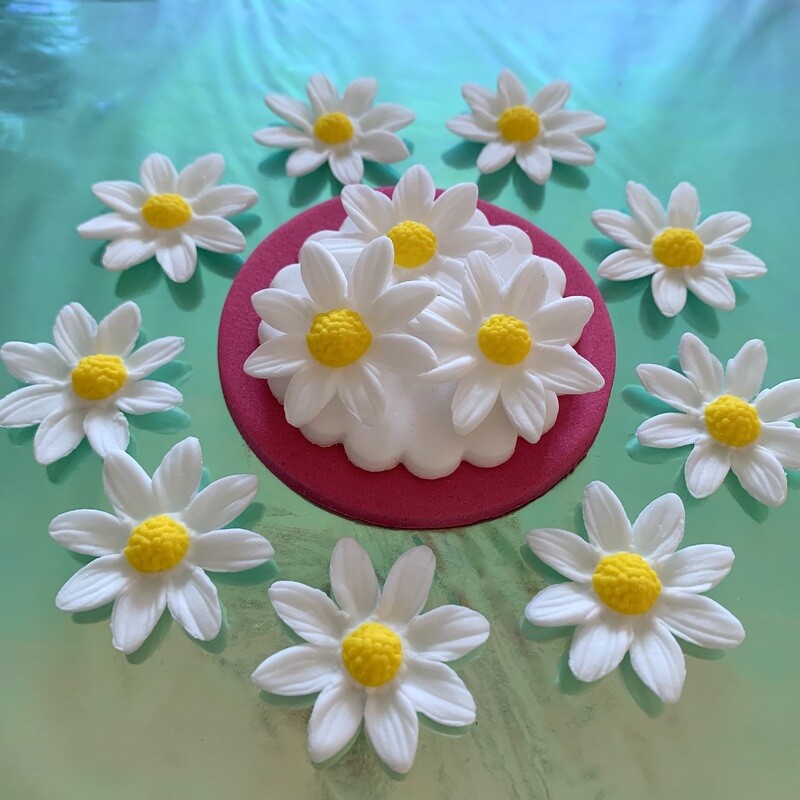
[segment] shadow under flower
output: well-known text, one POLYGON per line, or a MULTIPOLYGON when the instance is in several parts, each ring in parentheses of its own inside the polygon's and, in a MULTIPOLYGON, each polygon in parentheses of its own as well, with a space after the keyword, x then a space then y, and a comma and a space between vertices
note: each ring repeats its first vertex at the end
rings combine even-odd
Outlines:
POLYGON ((296 178, 289 196, 289 202, 292 207, 300 208, 319 201, 327 186, 330 197, 339 196, 342 186, 332 173, 327 162, 309 174, 296 178))
POLYGON ((202 270, 196 268, 191 278, 183 283, 177 283, 171 280, 167 280, 169 292, 178 307, 186 311, 194 310, 199 306, 205 293, 202 274, 202 270))
POLYGON ((76 448, 69 454, 54 463, 47 465, 46 472, 49 481, 54 484, 61 484, 78 468, 80 464, 84 463, 92 456, 93 452, 88 440, 84 438, 76 448))
POLYGON ((660 716, 663 712, 665 704, 655 693, 644 684, 634 670, 630 661, 630 656, 626 655, 619 667, 619 672, 625 687, 632 699, 647 716, 653 718, 660 716))
MULTIPOLYGON (((364 176, 365 180, 379 187, 396 185, 399 180, 399 175, 397 171, 390 166, 376 162, 365 161, 364 170, 364 176)), ((413 153, 413 148, 409 142, 406 142, 410 152, 413 153)))
POLYGON ((168 434, 175 434, 191 426, 191 416, 181 408, 176 407, 165 411, 142 415, 132 415, 127 417, 131 426, 137 429, 168 434))
POLYGON ((472 168, 477 169, 476 163, 479 155, 484 145, 478 142, 465 141, 461 141, 442 154, 442 159, 447 165, 456 169, 465 169, 472 168))
POLYGON ((730 494, 744 512, 755 522, 762 525, 768 519, 770 511, 769 507, 763 504, 751 496, 741 485, 733 472, 729 472, 726 477, 723 483, 730 494))

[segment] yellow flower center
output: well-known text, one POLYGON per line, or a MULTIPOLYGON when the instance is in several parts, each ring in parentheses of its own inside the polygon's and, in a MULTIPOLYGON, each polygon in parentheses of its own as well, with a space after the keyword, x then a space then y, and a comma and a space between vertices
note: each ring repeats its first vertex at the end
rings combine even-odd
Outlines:
POLYGON ((165 571, 177 565, 186 554, 190 541, 189 534, 183 525, 167 515, 161 514, 147 519, 133 529, 123 552, 131 566, 139 572, 150 573, 165 571))
POLYGON ((738 397, 727 395, 722 395, 706 407, 704 413, 706 425, 711 436, 716 440, 726 445, 734 447, 743 447, 751 444, 758 438, 761 428, 761 423, 756 408, 738 397))
POLYGON ((656 573, 642 556, 633 553, 621 552, 602 558, 595 570, 592 580, 595 591, 602 602, 613 610, 623 614, 636 615, 645 613, 653 606, 661 592, 661 583, 656 573))
POLYGON ((318 117, 314 125, 313 131, 316 138, 329 145, 336 145, 341 144, 347 141, 352 137, 354 130, 351 120, 344 113, 337 111, 318 117))
POLYGON ((349 634, 342 642, 342 660, 346 669, 353 679, 364 686, 373 687, 384 685, 395 677, 401 665, 402 659, 402 644, 400 638, 389 628, 379 623, 369 622, 363 624, 349 634))
POLYGON ((150 226, 160 229, 169 229, 178 227, 187 223, 192 218, 192 210, 186 200, 180 195, 172 193, 151 195, 142 207, 141 212, 145 220, 150 226))
POLYGON ((96 354, 82 358, 72 371, 71 376, 72 387, 76 395, 86 400, 102 400, 108 398, 120 389, 125 384, 127 377, 127 370, 121 358, 115 355, 96 354))
POLYGON ((435 233, 424 224, 413 221, 405 221, 392 227, 386 234, 394 246, 394 260, 397 265, 404 268, 416 268, 426 263, 436 254, 437 246, 437 238, 435 233))
POLYGON ((306 337, 308 350, 316 360, 326 366, 335 368, 347 366, 362 357, 372 343, 372 334, 357 312, 347 309, 338 309, 325 313, 316 315, 306 337))
POLYGON ((540 133, 540 120, 538 114, 529 107, 522 105, 517 105, 507 109, 498 117, 497 127, 502 136, 508 141, 526 142, 532 140, 540 133))
POLYGON ((694 267, 700 262, 704 254, 704 244, 694 230, 682 228, 667 228, 654 238, 652 245, 653 254, 658 261, 670 268, 694 267))
POLYGON ((526 358, 531 348, 532 340, 526 324, 518 318, 503 314, 496 314, 489 317, 477 331, 477 342, 484 355, 490 360, 495 363, 508 366, 517 364, 526 358))

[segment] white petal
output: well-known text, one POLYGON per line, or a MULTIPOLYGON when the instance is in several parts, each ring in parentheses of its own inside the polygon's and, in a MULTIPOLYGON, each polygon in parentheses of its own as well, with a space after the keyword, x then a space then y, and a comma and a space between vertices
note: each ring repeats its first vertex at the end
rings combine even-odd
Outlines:
POLYGON ((199 486, 203 465, 200 444, 196 437, 188 437, 169 449, 154 473, 152 480, 152 490, 159 512, 182 512, 189 504, 199 486))
POLYGON ((666 227, 667 223, 666 215, 660 203, 644 185, 629 181, 626 186, 626 196, 628 205, 635 217, 644 227, 650 235, 666 227))
POLYGON ((114 212, 95 217, 77 226, 77 231, 83 238, 104 239, 114 239, 118 237, 135 236, 142 230, 142 225, 137 221, 124 216, 118 212, 114 212))
POLYGON ((300 645, 287 648, 274 654, 261 663, 251 675, 253 682, 264 691, 283 696, 301 696, 313 694, 321 691, 330 683, 338 665, 333 651, 308 645, 300 645))
POLYGON ((114 451, 105 458, 103 469, 103 483, 106 496, 120 517, 126 520, 137 522, 144 520, 158 511, 150 479, 139 464, 129 455, 121 451, 114 451))
POLYGON ((553 159, 562 163, 571 165, 584 166, 594 164, 596 157, 595 150, 588 144, 572 133, 558 131, 553 133, 545 133, 543 140, 543 145, 553 159))
POLYGON ((307 242, 302 248, 300 254, 300 271, 303 282, 312 300, 322 310, 330 310, 342 307, 346 291, 346 280, 341 268, 331 254, 321 245, 315 242, 307 242))
POLYGON ((557 344, 567 344, 575 342, 579 339, 584 328, 594 311, 594 304, 590 298, 582 296, 571 296, 548 304, 531 315, 531 327, 534 339, 538 341, 557 344))
POLYGON ((329 78, 323 74, 316 74, 311 77, 307 86, 307 92, 316 116, 337 111, 341 106, 341 99, 336 89, 329 78))
POLYGON ((431 661, 453 661, 474 651, 487 640, 490 630, 488 621, 479 613, 471 609, 455 605, 448 605, 439 607, 413 618, 405 631, 405 639, 417 654, 431 661))
POLYGON ((477 206, 478 194, 477 185, 470 183, 461 183, 448 189, 434 201, 427 222, 434 231, 462 228, 468 224, 474 215, 477 206))
POLYGON ((290 123, 308 132, 312 130, 314 122, 314 115, 309 107, 305 104, 291 97, 275 94, 270 94, 264 97, 265 103, 274 113, 290 123))
POLYGON ((566 102, 569 97, 571 89, 570 84, 565 81, 555 81, 545 86, 536 93, 531 101, 530 106, 540 115, 545 114, 549 115, 560 110, 566 102))
POLYGON ((456 431, 459 435, 465 435, 471 433, 488 415, 494 406, 497 400, 500 388, 500 379, 496 377, 482 377, 478 374, 472 373, 462 378, 454 394, 451 406, 453 424, 456 431))
POLYGON ((376 616, 380 619, 399 625, 404 625, 420 612, 427 600, 435 569, 435 558, 431 549, 424 545, 413 548, 399 557, 392 567, 385 581, 382 594, 376 609, 376 616))
POLYGON ((301 638, 313 645, 338 646, 342 635, 345 618, 343 614, 323 592, 299 583, 284 581, 278 581, 269 588, 269 596, 277 615, 301 638))
POLYGON ((467 355, 440 362, 435 369, 428 372, 423 376, 424 380, 439 383, 459 380, 472 371, 477 365, 478 361, 473 355, 467 355))
POLYGON ((383 334, 374 340, 370 348, 370 360, 392 371, 402 371, 418 374, 426 372, 437 366, 436 354, 427 344, 413 336, 405 334, 383 334))
POLYGON ((656 305, 663 315, 667 317, 673 317, 682 310, 686 302, 687 288, 682 275, 675 275, 668 267, 654 272, 651 284, 651 291, 656 305))
POLYGON ((358 117, 364 113, 372 106, 378 87, 377 79, 372 78, 360 78, 355 80, 347 86, 341 104, 341 109, 347 116, 358 117))
POLYGON ((498 131, 489 129, 479 124, 476 118, 472 115, 460 115, 451 118, 446 123, 447 129, 454 134, 467 140, 476 142, 487 143, 498 138, 498 131))
POLYGON ((393 250, 391 242, 387 237, 382 236, 369 243, 359 255, 348 281, 348 297, 353 303, 356 308, 364 308, 373 302, 382 292, 389 280, 393 262, 393 250))
POLYGON ((484 253, 479 251, 467 254, 463 286, 463 293, 464 301, 471 316, 478 318, 486 316, 500 310, 502 291, 500 279, 496 266, 490 257, 484 253))
POLYGON ((749 401, 757 395, 761 388, 767 364, 767 352, 763 341, 754 339, 745 343, 735 357, 729 360, 726 371, 727 392, 749 401))
MULTIPOLYGON (((540 258, 534 256, 523 261, 515 271, 508 282, 502 290, 503 303, 507 305, 509 313, 527 320, 533 318, 533 313, 540 309, 546 298, 549 283, 544 263, 540 258)), ((491 295, 479 302, 493 302, 491 295)), ((542 333, 537 328, 537 335, 542 333)), ((489 311, 485 308, 484 313, 489 311)))
POLYGON ((800 417, 800 378, 783 382, 771 389, 766 390, 759 395, 754 402, 760 418, 763 422, 788 421, 800 417))
POLYGON ((65 380, 69 377, 70 369, 62 353, 54 346, 48 343, 31 344, 24 342, 7 342, 0 347, 0 358, 8 371, 18 380, 28 383, 57 383, 65 380))
POLYGON ((672 190, 667 209, 667 217, 670 226, 694 230, 700 216, 700 206, 698 194, 695 188, 687 182, 681 182, 672 190))
POLYGON ((696 228, 696 232, 706 246, 716 246, 730 244, 744 236, 750 230, 751 222, 750 217, 738 212, 723 212, 708 217, 696 228))
POLYGON ((654 561, 674 552, 683 538, 685 523, 685 510, 679 495, 672 493, 668 493, 654 500, 644 508, 632 525, 632 541, 635 551, 649 561, 654 561))
POLYGON ((344 185, 360 183, 363 177, 363 160, 359 152, 337 149, 330 152, 328 159, 331 171, 336 179, 344 185))
POLYGON ((248 357, 243 366, 244 371, 248 374, 258 378, 268 378, 289 377, 302 368, 309 361, 309 352, 306 344, 299 336, 277 336, 268 340, 261 345, 248 357))
POLYGON ((442 256, 461 259, 465 257, 474 250, 480 250, 490 256, 498 256, 507 251, 509 247, 509 240, 494 227, 469 226, 440 234, 437 242, 437 251, 442 256))
POLYGON ((651 275, 661 268, 651 255, 640 250, 620 250, 611 254, 602 261, 598 268, 598 276, 610 280, 619 281, 632 280, 651 275))
POLYGON ((39 426, 34 437, 33 448, 35 460, 42 465, 48 465, 62 458, 72 452, 84 438, 83 422, 86 412, 82 408, 72 409, 68 407, 56 410, 47 415, 39 426))
POLYGON ((674 448, 697 443, 706 434, 701 418, 682 413, 666 413, 652 417, 640 425, 636 432, 636 436, 640 444, 648 447, 663 448, 674 448))
POLYGON ((656 364, 641 364, 636 369, 636 373, 644 387, 650 394, 662 400, 674 408, 687 413, 698 413, 703 404, 702 396, 692 381, 680 373, 656 364))
POLYGON ((196 245, 209 251, 221 253, 235 253, 242 252, 246 247, 245 237, 236 226, 219 216, 194 216, 185 228, 185 232, 194 239, 196 245))
POLYGON ((205 533, 222 528, 233 520, 247 508, 252 501, 258 489, 258 478, 253 475, 242 474, 224 477, 212 482, 194 497, 183 515, 183 522, 197 533, 205 533))
POLYGON ((596 391, 604 385, 604 379, 593 365, 581 356, 571 347, 564 345, 551 345, 537 342, 532 349, 530 367, 538 376, 546 388, 558 394, 580 394, 596 391))
POLYGON ((759 277, 766 273, 767 269, 763 261, 751 253, 732 245, 706 246, 703 262, 708 267, 720 270, 730 278, 748 278, 759 277))
POLYGON ((205 570, 220 572, 236 572, 254 568, 270 560, 274 556, 274 551, 268 540, 262 536, 249 530, 234 528, 227 528, 200 535, 193 540, 191 557, 193 562, 205 570))
POLYGON ((331 682, 323 689, 315 702, 308 724, 308 750, 312 762, 320 764, 330 760, 344 749, 356 735, 363 720, 366 694, 342 679, 331 682))
POLYGON ((724 374, 722 366, 718 359, 712 355, 709 349, 698 337, 690 333, 685 333, 681 338, 679 348, 679 360, 683 372, 697 387, 706 399, 713 399, 724 393, 724 374))
POLYGON ((187 199, 193 198, 218 182, 225 169, 225 158, 219 153, 210 153, 199 158, 184 168, 179 174, 177 188, 177 193, 187 199))
POLYGON ((780 462, 775 455, 766 448, 757 444, 747 448, 735 449, 731 456, 731 468, 745 490, 758 501, 768 506, 777 506, 783 504, 787 497, 787 479, 786 474, 780 462))
POLYGON ((63 307, 58 313, 53 330, 54 343, 70 363, 75 363, 85 356, 95 353, 95 340, 97 332, 97 323, 81 304, 73 302, 63 307))
POLYGON ((333 397, 336 392, 338 384, 338 377, 334 369, 324 368, 313 364, 309 364, 296 372, 291 378, 284 401, 284 408, 287 421, 295 427, 301 427, 309 423, 317 416, 333 397))
POLYGON ((650 243, 645 239, 646 232, 638 221, 627 215, 614 210, 597 210, 591 213, 591 221, 603 234, 626 247, 636 250, 650 243))
POLYGON ((605 129, 606 125, 606 120, 594 113, 585 111, 558 110, 547 113, 546 126, 548 130, 572 133, 579 136, 585 136, 597 133, 605 129))
POLYGON ((91 409, 85 416, 83 424, 85 433, 93 450, 102 458, 114 451, 124 451, 128 446, 130 438, 129 428, 127 420, 121 411, 112 411, 100 405, 91 409))
POLYGON ((378 105, 364 113, 359 120, 359 126, 363 132, 380 129, 394 132, 410 124, 416 117, 410 109, 399 105, 387 103, 378 105))
POLYGON ((503 407, 509 420, 521 436, 530 443, 536 443, 541 437, 544 431, 547 413, 546 402, 546 391, 538 378, 524 371, 515 382, 506 381, 501 385, 500 394, 503 407))
POLYGON ((649 624, 639 626, 630 648, 631 666, 642 681, 648 687, 665 703, 676 703, 680 697, 686 676, 685 657, 679 645, 667 628, 660 620, 656 619, 649 624))
POLYGON ((684 467, 685 477, 687 488, 692 496, 696 498, 704 498, 714 493, 719 487, 730 469, 730 449, 709 438, 697 442, 688 457, 684 467))
POLYGON ((383 130, 373 130, 364 133, 360 136, 357 147, 359 155, 364 159, 380 163, 393 163, 409 157, 409 151, 402 139, 393 133, 383 130))
POLYGON ((0 400, 0 426, 11 428, 26 427, 40 423, 51 414, 61 411, 65 404, 66 393, 68 389, 55 386, 47 383, 23 387, 12 392, 0 400))
POLYGON ((143 187, 148 194, 173 193, 177 192, 178 174, 171 160, 162 154, 152 154, 143 161, 140 170, 140 180, 143 187))
POLYGON ((314 147, 301 147, 294 151, 289 157, 286 164, 286 173, 291 177, 300 177, 310 173, 319 168, 329 158, 329 152, 326 148, 318 150, 314 147))
POLYGON ((129 377, 139 379, 147 376, 163 365, 171 361, 182 352, 185 344, 184 339, 180 337, 163 337, 147 343, 128 356, 125 361, 129 377))
POLYGON ((590 584, 582 585, 570 582, 550 586, 537 593, 525 608, 525 617, 532 624, 548 627, 570 626, 593 622, 600 612, 602 608, 590 584))
POLYGON ((507 107, 526 104, 528 100, 528 92, 524 86, 514 73, 507 69, 503 69, 500 73, 497 80, 498 98, 502 102, 503 106, 507 107))
POLYGON ((387 196, 368 187, 358 184, 344 187, 341 195, 342 203, 349 218, 361 232, 372 238, 385 234, 393 226, 392 215, 392 202, 387 196))
POLYGON ((587 486, 584 492, 582 504, 583 514, 590 542, 601 550, 611 553, 625 550, 631 546, 632 534, 631 526, 620 501, 607 485, 599 481, 594 481, 587 486))
POLYGON ((224 217, 239 213, 253 206, 258 200, 258 194, 252 189, 243 185, 230 184, 211 188, 205 191, 193 201, 192 205, 194 214, 205 216, 211 215, 224 217))
POLYGON ((630 647, 633 640, 633 633, 630 620, 605 615, 583 625, 579 625, 574 634, 570 648, 568 663, 571 671, 581 681, 590 682, 598 680, 613 671, 620 663, 630 647))
POLYGON ((426 219, 431 210, 434 200, 435 186, 428 170, 421 165, 414 165, 402 176, 395 189, 392 197, 392 201, 399 219, 406 220, 422 220, 426 219))
POLYGON ((800 469, 800 430, 792 423, 773 423, 762 426, 758 441, 759 445, 766 448, 775 455, 785 469, 800 469))
POLYGON ((130 235, 116 239, 107 246, 102 257, 102 263, 105 268, 112 271, 121 271, 148 260, 156 254, 158 245, 156 240, 146 233, 142 232, 136 236, 130 235))
POLYGON ((97 557, 121 553, 127 543, 130 532, 129 527, 113 515, 93 509, 82 509, 63 513, 54 518, 50 524, 49 531, 52 538, 64 547, 74 552, 97 557))
POLYGON ((658 576, 663 586, 669 589, 678 589, 686 592, 695 593, 705 592, 717 585, 730 572, 734 559, 733 550, 726 546, 707 544, 687 547, 668 556, 658 568, 658 576))
POLYGON ((704 266, 688 270, 684 277, 686 287, 691 291, 702 301, 710 306, 724 310, 731 310, 735 307, 736 299, 733 288, 723 271, 704 266))
POLYGON ((542 185, 548 180, 552 172, 553 159, 557 156, 547 147, 535 143, 524 149, 517 150, 516 157, 517 162, 529 179, 538 184, 542 185))
POLYGON ((130 574, 125 568, 126 561, 123 555, 106 555, 91 562, 76 572, 65 584, 56 596, 55 603, 60 610, 70 612, 86 611, 101 607, 112 601, 125 589, 130 574))
POLYGON ((464 683, 452 669, 444 664, 422 659, 414 659, 408 666, 408 672, 402 684, 401 691, 410 702, 415 710, 437 723, 449 727, 464 727, 470 725, 475 721, 476 713, 475 701, 464 683))
POLYGON ((691 643, 703 647, 718 649, 730 649, 741 643, 745 635, 743 627, 737 618, 715 601, 702 595, 683 592, 665 592, 662 596, 658 609, 658 616, 674 634, 691 643))
POLYGON ((366 551, 352 538, 343 538, 338 541, 333 551, 330 567, 330 577, 333 596, 341 609, 354 619, 364 619, 375 609, 380 595, 380 591, 374 569, 366 551))
POLYGON ((91 187, 91 192, 102 202, 116 211, 128 214, 136 214, 147 199, 147 193, 140 185, 129 181, 107 181, 95 183, 91 187))
POLYGON ((349 379, 341 381, 337 389, 339 397, 345 408, 359 420, 363 425, 374 426, 380 422, 386 406, 386 395, 378 372, 368 364, 362 363, 355 366, 349 379))
POLYGON ((138 650, 150 634, 162 615, 166 605, 167 591, 165 582, 157 577, 153 580, 148 577, 131 580, 115 601, 111 618, 112 643, 115 648, 127 654, 138 650))
POLYGON ((216 587, 199 566, 188 569, 183 569, 171 578, 167 595, 167 604, 170 614, 184 629, 193 638, 204 641, 210 641, 218 635, 221 628, 222 614, 216 587))
POLYGON ((484 146, 479 155, 477 161, 477 166, 480 172, 486 174, 496 172, 509 163, 514 157, 516 152, 514 146, 504 141, 490 141, 484 146))
POLYGON ((196 246, 194 240, 184 232, 175 243, 167 246, 160 246, 156 251, 156 257, 168 278, 178 283, 184 283, 190 279, 195 272, 197 260, 196 246))
POLYGON ((583 538, 574 533, 558 529, 547 528, 533 530, 526 535, 526 540, 533 553, 546 564, 571 580, 585 582, 590 579, 598 563, 600 556, 597 550, 583 538))
POLYGON ((495 112, 499 107, 499 101, 495 94, 487 88, 474 84, 466 83, 461 88, 461 93, 465 101, 473 111, 479 113, 482 118, 491 119, 495 116, 495 112))
POLYGON ((412 767, 417 747, 419 724, 415 710, 411 702, 403 693, 399 692, 374 693, 367 696, 364 714, 365 729, 370 742, 379 758, 393 771, 400 774, 406 774, 412 767))
POLYGON ((149 380, 141 380, 125 386, 116 400, 117 406, 123 411, 137 415, 145 414, 167 410, 180 405, 184 399, 182 393, 170 385, 162 382, 149 380))
POLYGON ((308 299, 277 288, 269 288, 257 292, 252 295, 251 301, 254 308, 261 318, 271 326, 280 331, 290 333, 306 332, 311 306, 308 299))
POLYGON ((99 322, 96 337, 96 347, 98 352, 126 357, 132 351, 140 332, 141 322, 141 313, 139 307, 133 302, 126 302, 115 309, 99 322))

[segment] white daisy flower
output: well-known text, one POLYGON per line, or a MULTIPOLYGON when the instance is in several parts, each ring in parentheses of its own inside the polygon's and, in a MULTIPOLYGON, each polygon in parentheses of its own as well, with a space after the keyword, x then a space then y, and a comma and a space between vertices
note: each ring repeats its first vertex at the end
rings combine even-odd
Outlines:
POLYGON ((724 371, 721 363, 695 335, 686 332, 680 340, 679 359, 683 374, 655 364, 642 364, 637 369, 637 374, 648 392, 677 410, 655 416, 642 424, 635 433, 641 445, 658 448, 671 448, 694 444, 684 467, 686 484, 691 495, 697 498, 707 497, 718 489, 729 470, 733 471, 743 488, 758 501, 769 506, 779 506, 787 499, 787 479, 784 468, 800 469, 800 430, 791 422, 800 416, 800 379, 786 381, 770 389, 760 391, 767 363, 767 352, 763 342, 755 339, 746 342, 724 371))
POLYGON ((367 736, 379 758, 394 772, 403 774, 411 770, 417 746, 419 723, 417 713, 448 728, 461 729, 473 723, 477 713, 471 693, 448 664, 478 649, 489 636, 489 622, 476 611, 449 604, 420 615, 427 599, 435 569, 435 558, 431 549, 422 545, 404 553, 391 568, 381 592, 369 555, 351 538, 338 541, 329 566, 333 601, 324 593, 300 583, 279 581, 268 590, 277 615, 306 643, 290 647, 268 657, 251 676, 258 687, 275 695, 302 696, 318 693, 308 725, 308 748, 312 761, 321 765, 342 754, 358 733, 363 721, 367 736))
POLYGON ((348 217, 340 231, 323 231, 311 237, 339 257, 355 256, 369 243, 382 236, 388 236, 394 247, 394 266, 392 277, 394 282, 427 278, 434 280, 445 274, 460 281, 465 257, 473 250, 482 250, 493 256, 498 256, 510 249, 511 241, 500 230, 476 219, 478 190, 474 182, 455 185, 435 200, 435 187, 431 175, 425 167, 418 165, 411 168, 402 176, 390 198, 381 192, 362 185, 346 186, 340 196, 348 217))
POLYGON ((585 489, 582 512, 590 541, 570 532, 556 529, 532 530, 526 540, 536 556, 571 581, 548 587, 536 595, 525 608, 525 616, 532 624, 552 627, 577 625, 569 652, 569 668, 580 681, 593 682, 613 671, 629 651, 632 667, 641 680, 665 703, 678 702, 686 676, 685 656, 674 636, 697 646, 718 649, 734 648, 744 640, 743 626, 727 609, 702 594, 718 584, 730 571, 735 556, 729 547, 718 545, 695 545, 675 552, 684 535, 685 510, 679 496, 669 493, 651 502, 631 525, 617 496, 604 484, 596 480, 585 489))
POLYGON ((78 233, 85 238, 112 239, 102 257, 102 266, 111 271, 125 270, 154 256, 169 278, 178 283, 187 282, 195 272, 198 247, 218 253, 237 253, 245 250, 246 242, 242 232, 224 218, 251 208, 259 199, 255 191, 241 184, 217 185, 226 164, 221 154, 208 154, 198 159, 178 173, 169 158, 153 153, 142 162, 140 173, 141 185, 127 181, 109 181, 92 184, 92 193, 114 211, 90 220, 78 226, 78 233))
POLYGON ((729 278, 757 278, 767 272, 764 262, 732 244, 750 230, 750 218, 738 212, 724 212, 712 215, 698 225, 701 211, 697 191, 690 183, 682 182, 672 191, 666 213, 656 198, 643 185, 630 181, 626 187, 627 202, 633 217, 614 210, 597 210, 591 214, 592 223, 603 233, 626 248, 613 253, 603 260, 598 269, 598 276, 615 281, 626 281, 652 275, 651 288, 654 300, 661 313, 672 318, 684 308, 688 289, 705 303, 718 309, 733 310, 737 301, 729 278))
POLYGON ((291 376, 284 402, 287 421, 298 428, 310 423, 335 396, 362 424, 377 425, 384 411, 386 399, 381 377, 384 371, 421 374, 436 366, 435 354, 428 345, 401 329, 436 297, 436 287, 425 281, 408 282, 387 288, 393 263, 392 243, 384 236, 365 247, 348 278, 333 256, 319 243, 307 242, 300 252, 300 272, 308 298, 270 287, 252 295, 253 306, 262 319, 280 333, 261 344, 244 363, 244 370, 253 377, 271 379, 291 376))
POLYGON ((453 117, 445 124, 451 132, 470 141, 485 143, 476 163, 481 173, 492 173, 502 168, 514 158, 529 178, 537 184, 544 184, 551 175, 553 161, 571 165, 584 166, 595 163, 595 150, 580 138, 604 130, 607 121, 592 112, 563 110, 572 88, 565 81, 558 81, 543 87, 532 98, 525 87, 511 71, 504 69, 497 79, 497 94, 476 84, 464 84, 461 94, 471 109, 471 114, 453 117))
POLYGON ((50 535, 72 552, 97 557, 68 580, 56 597, 56 606, 63 611, 82 612, 114 602, 110 623, 114 647, 124 653, 134 652, 144 643, 165 610, 195 639, 212 641, 221 630, 222 612, 216 589, 204 571, 237 572, 258 566, 273 558, 273 548, 265 538, 249 530, 225 527, 248 507, 259 485, 254 475, 234 475, 217 480, 198 492, 203 462, 198 439, 189 437, 170 449, 151 480, 135 460, 120 450, 109 455, 104 462, 103 477, 105 492, 116 514, 86 509, 60 514, 50 524, 50 535))
POLYGON ((492 258, 477 250, 468 256, 462 283, 463 305, 439 297, 419 319, 419 332, 433 347, 441 363, 424 379, 438 382, 457 381, 458 385, 452 400, 452 422, 459 435, 469 434, 488 416, 499 398, 508 419, 523 438, 534 444, 554 424, 558 411, 557 395, 595 392, 604 385, 604 379, 593 365, 572 349, 593 312, 593 300, 582 296, 561 298, 545 304, 548 287, 547 269, 540 258, 532 257, 524 261, 504 285, 492 258))
POLYGON ((343 184, 354 184, 362 181, 365 160, 381 163, 393 163, 407 158, 410 153, 401 138, 394 133, 414 121, 414 114, 407 108, 393 104, 372 105, 379 85, 374 78, 360 78, 349 84, 342 98, 327 75, 314 75, 306 88, 311 107, 286 95, 268 94, 264 102, 275 113, 287 122, 289 126, 268 127, 253 134, 256 141, 265 146, 294 150, 286 164, 287 175, 296 178, 314 171, 327 161, 335 177, 343 184))
POLYGON ((98 323, 78 302, 63 307, 57 316, 53 332, 54 346, 48 343, 7 342, 0 349, 0 358, 13 377, 32 385, 18 389, 0 400, 0 427, 16 428, 38 425, 34 440, 34 456, 39 464, 50 464, 72 452, 86 435, 95 452, 103 458, 114 450, 125 450, 129 443, 129 426, 123 412, 137 415, 163 411, 179 405, 184 399, 179 391, 166 383, 145 379, 155 370, 172 360, 183 350, 184 340, 179 337, 166 337, 154 340, 134 350, 141 326, 141 310, 134 302, 125 302, 98 323))

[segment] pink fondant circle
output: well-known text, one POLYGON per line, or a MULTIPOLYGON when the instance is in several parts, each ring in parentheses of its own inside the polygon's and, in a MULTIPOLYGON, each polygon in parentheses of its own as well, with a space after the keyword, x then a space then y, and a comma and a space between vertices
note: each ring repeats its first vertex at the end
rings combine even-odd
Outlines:
POLYGON ((258 345, 259 318, 251 304, 251 294, 270 285, 279 268, 298 261, 299 249, 308 236, 320 230, 338 229, 346 216, 339 197, 306 210, 277 229, 256 248, 234 280, 223 308, 219 332, 218 355, 222 390, 234 422, 248 445, 269 470, 303 497, 332 512, 354 520, 384 527, 407 529, 437 529, 457 527, 488 520, 516 510, 548 491, 576 467, 594 442, 606 412, 615 370, 615 342, 608 311, 597 287, 578 261, 557 241, 521 217, 480 200, 479 207, 493 225, 516 225, 531 237, 534 253, 557 262, 566 271, 566 295, 585 295, 593 299, 595 311, 575 349, 593 363, 606 380, 604 388, 590 395, 559 397, 560 409, 556 425, 534 446, 519 438, 513 456, 499 467, 484 469, 463 462, 450 476, 432 481, 415 477, 400 464, 391 470, 374 473, 365 471, 350 463, 341 444, 325 448, 313 444, 286 421, 283 408, 271 393, 266 381, 247 376, 241 365, 258 345))

